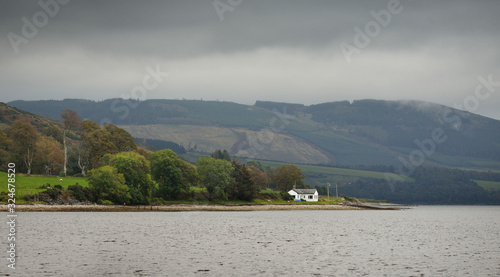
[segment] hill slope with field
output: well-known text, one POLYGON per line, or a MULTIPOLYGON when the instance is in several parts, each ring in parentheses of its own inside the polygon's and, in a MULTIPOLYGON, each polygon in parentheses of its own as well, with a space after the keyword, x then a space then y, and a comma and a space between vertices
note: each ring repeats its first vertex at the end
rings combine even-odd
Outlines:
POLYGON ((393 101, 367 100, 334 102, 308 106, 295 104, 257 101, 253 106, 227 102, 192 100, 151 100, 141 101, 113 99, 98 102, 78 99, 67 99, 59 101, 54 100, 40 101, 10 101, 11 106, 55 119, 59 118, 60 110, 73 109, 83 118, 102 123, 111 122, 130 132, 134 137, 170 141, 183 146, 188 152, 209 153, 217 149, 227 149, 232 156, 291 163, 315 164, 349 166, 356 165, 374 165, 401 166, 401 159, 407 162, 421 157, 423 165, 433 165, 500 170, 500 121, 432 103, 413 101, 393 101))

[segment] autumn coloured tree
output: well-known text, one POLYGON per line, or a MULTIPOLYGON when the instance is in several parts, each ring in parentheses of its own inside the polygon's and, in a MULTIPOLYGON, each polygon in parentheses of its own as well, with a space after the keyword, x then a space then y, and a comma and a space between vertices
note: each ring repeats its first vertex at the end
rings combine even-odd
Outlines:
MULTIPOLYGON (((103 155, 108 154, 115 154, 114 147, 110 139, 110 134, 101 128, 101 126, 96 123, 89 120, 85 120, 82 124, 80 132, 81 137, 79 153, 79 160, 81 160, 91 168, 98 168, 100 165, 100 160, 103 155)), ((86 168, 86 166, 80 167, 82 171, 82 176, 86 168)))
POLYGON ((97 168, 101 166, 101 158, 107 154, 116 154, 122 152, 134 151, 137 150, 134 138, 126 131, 112 124, 106 124, 102 127, 98 124, 89 120, 85 120, 82 124, 80 131, 81 142, 78 150, 79 158, 78 156, 79 165, 83 176, 88 168, 97 168))
POLYGON ((54 172, 58 172, 62 169, 64 162, 64 153, 62 148, 61 150, 61 144, 52 137, 44 136, 40 136, 36 144, 35 161, 47 176, 52 174, 54 172))
POLYGON ((271 177, 271 182, 275 185, 278 190, 284 191, 288 191, 293 188, 294 184, 298 188, 302 188, 306 186, 302 180, 306 177, 296 165, 285 164, 275 168, 272 172, 271 177))
POLYGON ((262 189, 270 187, 269 186, 269 178, 267 174, 258 168, 254 166, 247 166, 248 169, 252 180, 257 186, 258 187, 262 189))
POLYGON ((42 135, 54 138, 57 141, 62 144, 63 144, 63 137, 61 129, 57 126, 56 125, 52 125, 43 129, 42 134, 42 135))
POLYGON ((112 124, 106 123, 103 127, 104 130, 109 133, 109 137, 110 141, 115 148, 114 150, 118 153, 121 152, 133 151, 137 150, 137 146, 133 137, 126 131, 112 124))
POLYGON ((17 159, 22 161, 26 167, 27 171, 27 175, 30 175, 32 170, 33 159, 36 147, 36 143, 38 139, 39 135, 35 127, 25 119, 17 119, 12 125, 9 129, 9 137, 12 142, 12 149, 17 159))

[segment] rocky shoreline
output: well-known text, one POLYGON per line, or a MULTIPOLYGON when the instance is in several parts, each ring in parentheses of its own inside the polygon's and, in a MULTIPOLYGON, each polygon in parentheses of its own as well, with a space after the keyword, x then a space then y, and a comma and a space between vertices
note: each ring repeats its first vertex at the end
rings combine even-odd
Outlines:
MULTIPOLYGON (((134 206, 106 205, 59 205, 31 204, 22 205, 20 204, 15 206, 15 212, 136 212, 159 211, 244 211, 261 211, 284 210, 360 210, 369 209, 366 207, 344 205, 317 205, 313 204, 303 205, 275 205, 271 204, 261 205, 224 205, 202 204, 185 204, 134 206)), ((0 209, 6 212, 9 210, 6 204, 0 205, 0 209)))

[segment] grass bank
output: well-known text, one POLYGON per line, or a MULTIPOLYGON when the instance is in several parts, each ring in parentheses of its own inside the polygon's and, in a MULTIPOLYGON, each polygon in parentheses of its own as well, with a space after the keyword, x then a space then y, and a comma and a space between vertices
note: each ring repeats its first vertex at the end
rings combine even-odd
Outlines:
MULTIPOLYGON (((41 187, 48 184, 52 187, 56 185, 61 185, 65 190, 70 185, 74 185, 77 183, 84 187, 88 187, 88 183, 85 177, 59 177, 53 176, 35 175, 27 176, 23 174, 16 174, 16 180, 15 184, 16 192, 16 198, 20 200, 26 195, 34 195, 41 192, 47 190, 41 187)), ((8 192, 7 179, 7 173, 3 172, 0 172, 0 183, 6 184, 0 187, 0 192, 8 192)))
POLYGON ((486 190, 500 190, 500 182, 491 181, 475 180, 474 180, 477 184, 486 190))

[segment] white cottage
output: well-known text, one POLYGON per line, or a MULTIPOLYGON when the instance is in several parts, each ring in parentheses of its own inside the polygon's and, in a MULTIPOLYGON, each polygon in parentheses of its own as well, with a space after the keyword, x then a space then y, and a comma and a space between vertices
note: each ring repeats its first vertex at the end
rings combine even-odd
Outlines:
POLYGON ((287 192, 289 194, 294 197, 295 200, 308 201, 313 201, 317 202, 318 200, 318 193, 316 189, 293 189, 287 192))

